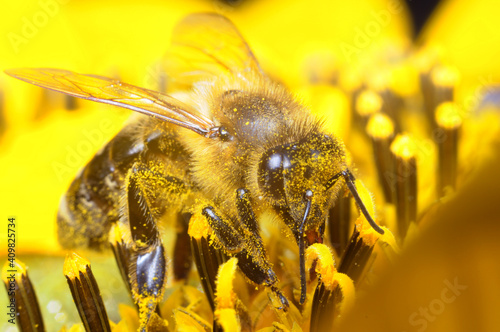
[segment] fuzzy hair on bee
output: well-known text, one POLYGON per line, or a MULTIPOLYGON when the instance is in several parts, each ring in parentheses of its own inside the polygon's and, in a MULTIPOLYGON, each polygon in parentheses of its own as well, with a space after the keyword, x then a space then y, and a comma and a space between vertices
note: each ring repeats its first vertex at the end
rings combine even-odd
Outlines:
POLYGON ((190 132, 186 132, 181 139, 193 157, 192 162, 194 181, 204 187, 206 191, 212 194, 214 198, 219 197, 226 201, 232 201, 236 189, 253 184, 254 188, 258 190, 256 169, 261 155, 271 147, 296 141, 313 133, 320 132, 321 122, 310 114, 309 110, 295 100, 294 96, 282 86, 262 76, 252 73, 245 78, 223 77, 216 80, 202 85, 190 96, 205 114, 211 114, 215 120, 215 124, 223 129, 227 137, 223 140, 206 140, 200 141, 198 136, 190 132))
MULTIPOLYGON (((62 199, 58 217, 59 240, 65 248, 81 247, 101 250, 108 246, 110 230, 118 227, 123 250, 115 252, 124 277, 139 308, 143 330, 165 292, 168 261, 163 241, 163 222, 173 222, 185 235, 178 237, 185 239, 190 218, 202 216, 209 225, 214 250, 220 250, 221 257, 238 257, 238 267, 248 280, 255 284, 266 286, 279 300, 284 311, 289 307, 288 298, 281 292, 278 278, 267 256, 259 225, 262 215, 271 213, 289 230, 298 246, 300 266, 300 303, 304 303, 306 296, 306 273, 304 255, 306 247, 322 241, 328 212, 343 187, 347 186, 364 216, 376 231, 383 233, 368 212, 357 192, 353 176, 347 166, 344 143, 323 127, 321 122, 284 87, 266 76, 246 43, 234 25, 220 14, 190 14, 174 28, 171 46, 166 57, 165 69, 169 77, 169 95, 94 75, 85 75, 58 69, 11 69, 7 74, 30 83, 77 97, 130 109, 138 113, 110 142, 102 148, 76 177, 62 199)), ((191 267, 176 263, 182 258, 173 256, 175 278, 184 278, 191 267)), ((208 297, 210 284, 201 278, 208 297)))

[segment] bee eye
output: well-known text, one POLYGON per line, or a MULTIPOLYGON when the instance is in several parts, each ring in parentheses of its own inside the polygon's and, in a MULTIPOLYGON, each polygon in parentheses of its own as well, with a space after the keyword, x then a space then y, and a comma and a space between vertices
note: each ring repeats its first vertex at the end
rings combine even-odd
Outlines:
POLYGON ((284 183, 285 179, 284 170, 289 169, 291 165, 289 157, 285 154, 283 152, 281 147, 277 148, 271 149, 264 153, 259 163, 259 167, 258 182, 261 189, 277 201, 284 200, 285 196, 284 183))
POLYGON ((219 129, 219 136, 221 140, 221 141, 226 142, 231 141, 233 140, 233 136, 224 128, 226 127, 221 126, 219 129))

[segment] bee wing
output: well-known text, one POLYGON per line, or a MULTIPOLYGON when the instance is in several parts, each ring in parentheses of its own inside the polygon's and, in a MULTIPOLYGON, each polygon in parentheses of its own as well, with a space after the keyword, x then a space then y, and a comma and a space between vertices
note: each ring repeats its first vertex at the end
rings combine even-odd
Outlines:
POLYGON ((45 68, 21 68, 5 70, 7 74, 29 83, 73 96, 98 102, 114 105, 125 108, 157 118, 192 130, 201 135, 207 136, 215 124, 193 108, 170 96, 154 91, 134 86, 109 78, 93 75, 80 74, 65 70, 45 68))
POLYGON ((165 63, 166 71, 171 79, 169 83, 173 83, 188 88, 194 83, 207 80, 225 73, 241 77, 244 73, 253 71, 264 74, 248 45, 232 22, 225 17, 215 13, 198 13, 189 15, 174 28, 171 46, 168 51, 165 63))

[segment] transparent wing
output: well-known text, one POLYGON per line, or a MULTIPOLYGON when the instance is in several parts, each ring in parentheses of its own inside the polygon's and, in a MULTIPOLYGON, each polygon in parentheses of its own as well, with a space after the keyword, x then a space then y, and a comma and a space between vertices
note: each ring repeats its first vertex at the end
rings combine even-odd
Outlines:
POLYGON ((190 106, 185 104, 174 98, 161 93, 120 82, 116 80, 100 76, 80 74, 65 70, 45 68, 22 68, 5 70, 7 74, 11 76, 32 84, 77 97, 94 101, 118 106, 151 116, 192 130, 201 135, 207 136, 215 124, 190 106))
POLYGON ((211 13, 199 13, 187 16, 174 29, 171 46, 168 51, 165 62, 166 71, 171 79, 169 82, 184 88, 188 88, 194 83, 207 80, 225 73, 238 77, 247 72, 253 71, 263 74, 251 50, 233 23, 223 16, 211 13))

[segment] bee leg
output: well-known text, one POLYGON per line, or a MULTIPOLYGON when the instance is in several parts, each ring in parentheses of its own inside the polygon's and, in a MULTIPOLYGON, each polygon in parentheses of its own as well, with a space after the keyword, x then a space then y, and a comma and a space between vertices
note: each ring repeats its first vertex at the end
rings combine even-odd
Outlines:
POLYGON ((253 244, 255 244, 254 250, 251 250, 251 255, 245 255, 244 259, 240 264, 240 268, 252 281, 269 286, 272 291, 277 295, 282 305, 281 309, 286 310, 289 306, 288 300, 276 286, 278 279, 269 262, 266 255, 257 220, 251 204, 249 190, 241 188, 236 191, 236 204, 239 217, 248 231, 253 244))
POLYGON ((208 220, 210 226, 223 246, 226 252, 231 255, 235 253, 239 252, 243 249, 244 243, 240 240, 238 231, 228 222, 222 218, 217 214, 212 206, 208 206, 202 209, 203 216, 208 220))
POLYGON ((240 188, 237 192, 237 205, 238 213, 242 223, 230 223, 218 215, 215 211, 213 207, 205 207, 202 212, 207 219, 212 229, 228 254, 238 259, 238 266, 248 279, 257 284, 268 286, 279 298, 285 310, 289 307, 288 299, 275 286, 278 281, 277 277, 270 264, 267 258, 255 216, 250 204, 248 191, 240 188))
POLYGON ((155 178, 161 176, 143 169, 139 173, 137 168, 134 166, 129 174, 126 190, 127 196, 128 217, 132 242, 130 249, 131 254, 130 261, 129 275, 132 291, 132 295, 139 308, 141 327, 144 331, 151 316, 156 309, 159 302, 161 301, 166 282, 166 259, 165 250, 161 240, 157 224, 158 212, 153 207, 154 198, 148 197, 147 190, 148 182, 155 178), (148 173, 151 177, 145 181, 144 173, 148 173))

